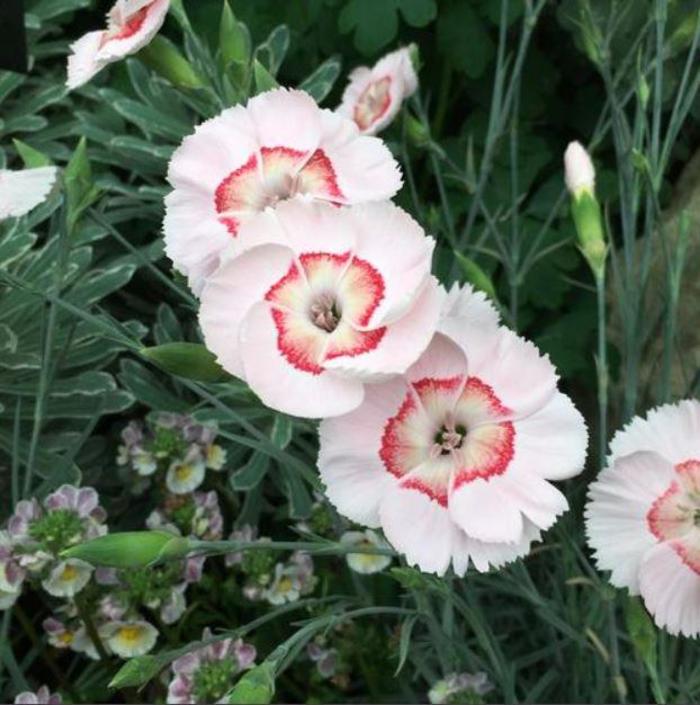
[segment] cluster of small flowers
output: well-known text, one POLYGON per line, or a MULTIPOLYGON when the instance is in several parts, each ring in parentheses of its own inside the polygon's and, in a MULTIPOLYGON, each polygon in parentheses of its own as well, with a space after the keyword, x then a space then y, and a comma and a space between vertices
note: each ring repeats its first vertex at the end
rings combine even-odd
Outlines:
POLYGON ((51 693, 46 685, 42 685, 36 692, 28 691, 20 693, 16 696, 14 701, 15 705, 62 705, 62 699, 60 694, 51 693))
MULTIPOLYGON (((273 605, 280 605, 297 601, 302 597, 313 592, 317 582, 312 558, 309 554, 301 551, 294 551, 286 562, 277 562, 273 552, 262 547, 228 554, 225 558, 226 565, 233 568, 245 576, 242 591, 245 597, 252 601, 265 601, 273 605)), ((246 543, 259 542, 263 545, 271 540, 267 537, 257 537, 257 530, 248 524, 230 533, 230 540, 246 543)))
POLYGON ((121 431, 122 443, 119 447, 117 461, 119 465, 136 474, 143 481, 130 484, 133 492, 142 492, 150 483, 145 478, 153 478, 158 473, 162 476, 168 491, 177 495, 191 493, 204 482, 206 470, 221 471, 226 461, 226 451, 215 443, 218 431, 215 425, 198 424, 188 415, 160 412, 145 422, 133 421, 121 431))
POLYGON ((461 704, 474 705, 480 705, 485 702, 483 696, 493 689, 485 673, 479 672, 474 674, 466 673, 452 673, 434 684, 428 693, 429 701, 432 705, 457 705, 461 704))
POLYGON ((77 559, 63 559, 60 554, 65 549, 83 541, 107 534, 106 513, 99 503, 97 492, 91 487, 79 488, 64 484, 40 503, 34 498, 18 502, 13 515, 9 518, 6 530, 0 531, 0 609, 6 609, 14 604, 21 593, 24 581, 30 581, 39 585, 52 596, 71 599, 85 588, 90 580, 94 568, 87 563, 77 559))
POLYGON ((168 687, 167 702, 172 705, 180 705, 224 702, 223 698, 233 685, 235 678, 243 671, 254 666, 256 655, 255 647, 240 640, 228 639, 213 641, 210 630, 205 629, 201 639, 206 645, 175 660, 171 666, 173 676, 168 687))

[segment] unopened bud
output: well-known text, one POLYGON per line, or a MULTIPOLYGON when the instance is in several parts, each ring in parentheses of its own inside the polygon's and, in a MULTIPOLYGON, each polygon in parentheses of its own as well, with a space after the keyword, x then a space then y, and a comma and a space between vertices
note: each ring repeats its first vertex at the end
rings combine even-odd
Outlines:
POLYGON ((593 192, 595 187, 595 170, 591 159, 585 148, 578 142, 574 141, 569 144, 564 154, 565 178, 566 185, 570 193, 576 198, 583 191, 593 192))
POLYGON ((580 250, 597 278, 603 275, 607 253, 601 209, 595 195, 595 170, 588 152, 577 142, 571 142, 567 148, 564 156, 566 185, 572 197, 572 215, 577 232, 580 250))
POLYGON ((140 531, 108 534, 74 546, 61 552, 62 558, 78 558, 98 567, 131 568, 142 568, 166 560, 184 558, 191 549, 189 540, 166 531, 140 531))

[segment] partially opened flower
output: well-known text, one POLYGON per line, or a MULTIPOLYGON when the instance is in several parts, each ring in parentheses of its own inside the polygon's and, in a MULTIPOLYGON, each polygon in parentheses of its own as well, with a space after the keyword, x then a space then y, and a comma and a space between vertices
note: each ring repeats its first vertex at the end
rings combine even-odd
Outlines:
POLYGON ((146 654, 154 647, 158 637, 158 630, 148 622, 141 620, 108 623, 100 632, 110 650, 122 658, 130 658, 146 654))
MULTIPOLYGON (((167 702, 173 705, 183 704, 220 702, 232 687, 237 676, 243 671, 252 667, 256 657, 256 650, 252 645, 244 642, 240 639, 223 639, 189 653, 175 660, 172 664, 173 678, 169 684, 167 702)), ((212 635, 209 629, 205 629, 201 640, 211 639, 212 635)))
POLYGON ((73 89, 85 84, 107 65, 120 60, 137 52, 149 43, 161 28, 169 8, 170 0, 117 0, 107 16, 107 29, 87 33, 71 45, 71 54, 68 59, 68 68, 67 87, 73 89))
POLYGON ((425 353, 403 376, 367 388, 364 403, 350 414, 321 422, 319 467, 329 498, 342 514, 363 525, 382 528, 391 544, 425 572, 445 573, 451 562, 456 573, 464 575, 470 559, 479 571, 499 566, 527 552, 530 544, 568 507, 565 497, 547 481, 569 478, 582 470, 588 438, 583 420, 568 397, 557 391, 557 376, 549 360, 539 354, 534 345, 495 323, 495 313, 482 310, 490 305, 466 286, 458 296, 452 293, 438 333, 425 353))
POLYGON ((610 445, 611 453, 608 466, 590 487, 586 516, 587 535, 599 568, 611 571, 610 579, 614 586, 628 588, 631 594, 639 594, 658 625, 673 634, 700 636, 700 447, 700 401, 687 400, 676 404, 665 405, 651 411, 646 418, 638 417, 615 435, 610 445))
POLYGON ((325 204, 305 204, 297 201, 286 203, 249 223, 241 230, 241 243, 264 241, 269 243, 252 247, 236 257, 226 260, 210 279, 202 293, 200 320, 206 343, 226 370, 246 381, 267 406, 296 416, 317 417, 340 415, 360 405, 365 382, 405 371, 428 345, 436 326, 443 295, 429 272, 434 243, 405 212, 388 202, 339 209, 325 204))
MULTIPOLYGON (((352 571, 362 574, 371 574, 383 571, 391 562, 391 556, 385 554, 369 552, 365 553, 346 553, 346 562, 352 571)), ((348 531, 343 534, 340 539, 341 544, 349 546, 365 548, 366 549, 389 548, 387 543, 374 531, 369 528, 364 531, 348 531)))
POLYGON ((417 76, 413 65, 409 48, 403 48, 386 55, 372 68, 366 67, 358 67, 349 75, 349 83, 344 92, 341 103, 337 112, 353 120, 363 134, 374 134, 385 128, 394 118, 401 108, 402 102, 414 93, 418 84, 417 76))
POLYGON ((343 205, 391 198, 402 185, 398 165, 387 148, 379 139, 360 136, 354 122, 320 107, 303 91, 277 89, 253 97, 246 106, 233 107, 199 126, 193 135, 186 137, 169 164, 168 179, 174 190, 166 199, 167 210, 164 225, 166 251, 178 270, 187 276, 195 294, 200 292, 205 279, 217 266, 220 254, 235 238, 242 224, 269 207, 296 196, 343 205))
POLYGON ((429 702, 433 705, 448 705, 452 703, 469 703, 474 705, 484 702, 483 696, 493 690, 493 686, 489 681, 486 673, 482 672, 473 673, 452 673, 434 684, 428 694, 429 702))
POLYGON ((28 213, 45 200, 56 182, 58 168, 48 166, 14 171, 0 168, 0 221, 13 217, 19 217, 28 213))

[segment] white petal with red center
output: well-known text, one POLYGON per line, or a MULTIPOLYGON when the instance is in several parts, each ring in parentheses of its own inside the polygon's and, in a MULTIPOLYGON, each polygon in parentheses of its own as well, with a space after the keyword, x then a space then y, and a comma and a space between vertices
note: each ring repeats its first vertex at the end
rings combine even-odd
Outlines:
POLYGON ((391 323, 400 318, 414 303, 423 286, 430 278, 432 256, 435 244, 434 240, 426 235, 418 223, 407 213, 389 201, 361 205, 352 209, 352 215, 356 223, 357 239, 356 255, 370 262, 382 273, 384 280, 384 296, 372 311, 353 318, 360 325, 374 327, 391 323))
POLYGON ((318 466, 329 499, 343 515, 359 523, 375 528, 379 526, 378 506, 387 488, 396 482, 394 476, 387 471, 380 457, 384 427, 388 419, 395 415, 405 398, 408 390, 403 379, 395 378, 385 384, 367 386, 362 406, 351 413, 331 419, 324 419, 319 426, 320 446, 318 466))
POLYGON ((394 486, 388 489, 381 502, 379 511, 382 528, 389 542, 399 551, 404 554, 409 565, 417 565, 422 571, 443 575, 449 567, 452 557, 453 535, 455 528, 448 513, 438 502, 431 499, 421 491, 394 486))
POLYGON ((325 371, 315 373, 300 368, 308 358, 306 349, 285 348, 285 344, 301 342, 305 329, 289 328, 290 338, 283 339, 274 319, 270 302, 260 302, 252 308, 245 318, 240 334, 240 354, 245 372, 245 380, 267 406, 282 412, 309 418, 337 416, 357 408, 362 401, 364 393, 362 383, 342 378, 325 371), (290 356, 295 363, 290 363, 290 356))
POLYGON ((599 569, 612 571, 610 580, 616 587, 627 587, 633 595, 639 592, 638 578, 640 565, 645 552, 659 541, 652 532, 648 519, 649 512, 658 498, 664 495, 674 480, 675 472, 673 466, 657 453, 640 451, 616 460, 613 466, 603 470, 589 488, 589 499, 585 511, 587 536, 599 569))
POLYGON ((141 2, 124 5, 125 9, 122 24, 108 28, 102 39, 102 45, 98 54, 99 58, 112 62, 134 53, 149 43, 162 26, 169 8, 170 0, 154 0, 150 2, 141 2))
POLYGON ((646 607, 653 616, 656 624, 674 635, 680 634, 693 638, 700 634, 700 574, 680 556, 669 543, 662 543, 653 547, 645 554, 640 567, 639 588, 646 607))
POLYGON ((451 518, 468 536, 487 542, 516 543, 522 539, 524 525, 521 510, 501 477, 495 476, 487 480, 480 478, 460 485, 449 493, 448 505, 451 518))
POLYGON ((400 109, 403 101, 415 92, 417 85, 417 77, 410 58, 409 49, 402 48, 383 57, 372 69, 360 67, 351 72, 348 85, 344 91, 341 104, 338 108, 338 112, 354 120, 363 133, 374 134, 386 127, 394 118, 400 109))
POLYGON ((610 444, 611 456, 620 456, 640 450, 648 450, 657 452, 673 464, 678 464, 693 458, 700 458, 700 400, 685 400, 675 404, 667 404, 649 411, 646 418, 636 417, 623 429, 616 433, 610 444))
MULTIPOLYGON (((274 285, 287 275, 294 264, 293 252, 289 248, 277 245, 266 245, 250 250, 234 260, 225 261, 210 279, 202 292, 199 320, 207 347, 216 354, 221 365, 228 371, 241 379, 246 379, 239 348, 240 332, 243 320, 254 304, 262 300, 274 285)), ((303 281, 300 286, 287 293, 289 300, 296 294, 302 297, 306 287, 303 281)))
POLYGON ((367 380, 380 381, 389 375, 404 372, 416 361, 429 344, 433 336, 437 322, 443 295, 443 291, 432 278, 423 289, 414 305, 403 317, 393 324, 365 333, 370 336, 383 330, 380 342, 372 348, 368 347, 363 353, 352 356, 334 356, 326 361, 326 367, 348 376, 357 376, 367 380))
POLYGON ((382 461, 387 472, 398 478, 403 477, 430 459, 430 451, 434 441, 434 437, 437 430, 435 421, 427 415, 416 391, 411 387, 406 387, 400 404, 382 424, 383 430, 378 454, 382 461))
MULTIPOLYGON (((449 338, 440 334, 435 334, 425 352, 420 357, 406 372, 407 379, 413 382, 427 378, 440 379, 450 379, 456 377, 462 377, 466 380, 467 366, 467 359, 464 351, 449 338)), ((461 388, 456 391, 455 400, 461 393, 461 388)))
POLYGON ((477 378, 491 389, 503 408, 508 410, 504 417, 515 419, 522 418, 544 407, 556 392, 558 377, 548 357, 541 355, 535 345, 506 328, 500 328, 495 334, 487 334, 475 328, 465 327, 463 331, 452 331, 456 342, 463 345, 467 355, 470 377, 477 378))
POLYGON ((556 392, 544 406, 535 413, 515 421, 514 453, 511 468, 514 473, 522 471, 531 472, 549 480, 561 480, 570 478, 580 473, 585 463, 588 435, 584 419, 567 395, 556 392))
POLYGON ((58 171, 56 167, 47 166, 16 171, 4 170, 0 169, 0 220, 11 217, 19 217, 29 212, 45 200, 56 182, 58 171))
POLYGON ((257 95, 249 100, 246 108, 255 126, 258 145, 265 148, 284 147, 310 156, 319 146, 322 127, 321 112, 313 98, 303 91, 279 88, 257 95))
MULTIPOLYGON (((382 140, 372 137, 361 136, 356 126, 351 120, 327 110, 321 110, 321 125, 322 135, 319 147, 330 162, 337 187, 342 195, 338 202, 347 203, 355 203, 386 200, 390 199, 400 190, 402 183, 401 173, 397 163, 382 140)), ((329 199, 324 191, 319 197, 329 199)))

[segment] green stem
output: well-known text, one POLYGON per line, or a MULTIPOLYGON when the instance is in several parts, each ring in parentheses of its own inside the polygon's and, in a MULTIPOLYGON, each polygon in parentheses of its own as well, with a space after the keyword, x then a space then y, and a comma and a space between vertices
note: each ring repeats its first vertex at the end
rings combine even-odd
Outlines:
POLYGON ((96 649, 101 660, 105 660, 109 659, 109 655, 101 639, 93 621, 92 617, 81 598, 76 596, 74 599, 74 604, 79 617, 85 626, 88 635, 96 649))

